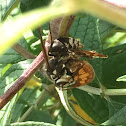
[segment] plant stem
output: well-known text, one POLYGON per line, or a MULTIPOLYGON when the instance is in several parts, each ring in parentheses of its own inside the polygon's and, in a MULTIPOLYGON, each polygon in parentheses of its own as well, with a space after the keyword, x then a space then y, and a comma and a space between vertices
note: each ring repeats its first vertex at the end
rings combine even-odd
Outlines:
POLYGON ((116 96, 114 95, 126 95, 126 89, 105 89, 104 92, 99 88, 92 87, 87 85, 83 85, 85 86, 78 87, 78 89, 85 91, 89 93, 91 93, 97 95, 101 95, 103 92, 103 94, 108 96, 112 95, 116 96))
POLYGON ((12 47, 12 48, 21 55, 25 58, 28 59, 35 59, 35 56, 24 48, 20 45, 17 43, 12 47))
POLYGON ((31 64, 29 68, 17 79, 19 80, 16 80, 14 84, 0 97, 0 108, 1 110, 4 106, 5 105, 10 101, 13 97, 26 83, 34 74, 41 66, 44 59, 42 51, 31 64))

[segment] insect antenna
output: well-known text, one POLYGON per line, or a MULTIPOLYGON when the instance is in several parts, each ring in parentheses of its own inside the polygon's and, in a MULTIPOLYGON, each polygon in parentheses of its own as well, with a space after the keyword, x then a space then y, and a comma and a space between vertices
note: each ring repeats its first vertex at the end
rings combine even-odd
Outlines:
POLYGON ((52 47, 54 41, 53 40, 51 30, 51 24, 49 22, 49 28, 50 30, 49 35, 50 33, 50 38, 51 46, 49 47, 52 47))
POLYGON ((40 38, 42 51, 43 51, 44 58, 47 65, 47 68, 50 69, 51 69, 50 65, 49 64, 48 58, 45 47, 45 44, 42 38, 42 29, 43 28, 39 27, 40 38))

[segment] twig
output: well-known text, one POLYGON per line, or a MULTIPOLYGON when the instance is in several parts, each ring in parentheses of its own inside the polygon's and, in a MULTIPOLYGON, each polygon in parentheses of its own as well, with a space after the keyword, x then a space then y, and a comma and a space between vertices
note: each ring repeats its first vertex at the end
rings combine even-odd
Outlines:
POLYGON ((35 56, 24 48, 20 45, 17 43, 12 47, 12 48, 21 55, 25 58, 28 59, 35 59, 35 56))

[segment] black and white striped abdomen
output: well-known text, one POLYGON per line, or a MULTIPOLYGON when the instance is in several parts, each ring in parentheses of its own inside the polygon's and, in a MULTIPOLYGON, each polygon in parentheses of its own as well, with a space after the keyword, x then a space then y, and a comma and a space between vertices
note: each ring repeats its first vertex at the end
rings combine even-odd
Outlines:
POLYGON ((66 45, 64 46, 66 46, 68 50, 75 49, 81 49, 83 46, 80 42, 79 40, 69 37, 70 38, 66 37, 61 38, 57 39, 64 44, 66 45))

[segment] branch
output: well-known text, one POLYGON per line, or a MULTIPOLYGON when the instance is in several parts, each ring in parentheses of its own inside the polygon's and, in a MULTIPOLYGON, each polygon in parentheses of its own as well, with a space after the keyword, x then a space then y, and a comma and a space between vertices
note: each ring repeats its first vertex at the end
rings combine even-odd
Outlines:
POLYGON ((17 43, 12 47, 12 48, 21 55, 25 58, 28 59, 35 59, 35 56, 24 48, 20 45, 17 43))
POLYGON ((31 64, 29 68, 17 79, 19 80, 16 80, 14 84, 0 97, 0 108, 1 110, 4 106, 5 105, 10 101, 13 97, 26 83, 34 74, 41 66, 44 59, 43 57, 43 53, 41 52, 31 64))

